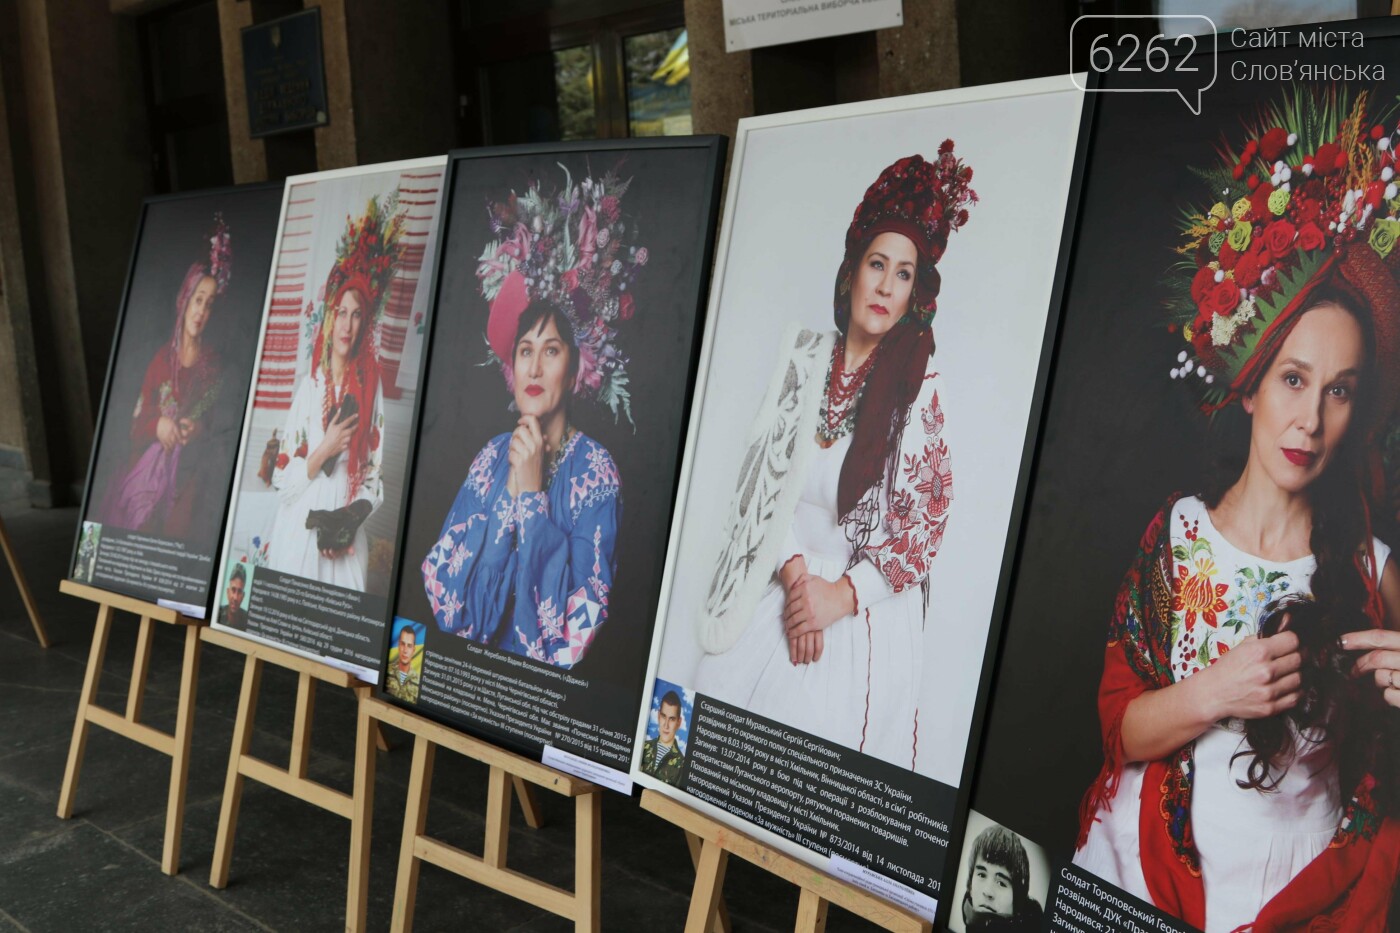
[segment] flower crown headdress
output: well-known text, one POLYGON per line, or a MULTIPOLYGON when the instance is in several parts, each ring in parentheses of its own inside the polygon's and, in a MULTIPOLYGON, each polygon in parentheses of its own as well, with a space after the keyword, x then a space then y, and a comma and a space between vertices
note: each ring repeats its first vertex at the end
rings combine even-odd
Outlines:
POLYGON ((372 339, 377 347, 376 333, 401 256, 406 211, 399 210, 399 195, 397 189, 381 200, 378 195, 369 197, 364 214, 358 219, 346 215, 346 229, 338 241, 335 261, 317 300, 307 306, 307 335, 320 334, 314 346, 313 370, 328 358, 333 329, 323 326, 338 297, 348 288, 355 288, 363 294, 368 304, 364 311, 363 327, 368 331, 362 339, 372 339))
POLYGON ((856 208, 845 237, 845 256, 837 277, 836 314, 840 321, 854 268, 861 258, 858 254, 873 237, 885 231, 905 234, 915 245, 919 258, 915 291, 916 306, 912 309, 923 324, 931 321, 936 311, 940 279, 935 267, 945 252, 949 235, 968 221, 968 207, 978 202, 978 195, 970 186, 974 170, 953 154, 954 141, 946 138, 939 147, 937 156, 931 163, 918 154, 900 159, 882 171, 856 208))
POLYGON ((617 345, 618 323, 630 320, 637 309, 630 289, 648 260, 647 247, 637 245, 636 224, 623 216, 620 204, 631 182, 619 179, 615 168, 597 178, 587 176, 577 185, 563 163, 564 187, 553 192, 536 180, 522 196, 512 191, 505 200, 487 204, 494 239, 485 245, 476 271, 483 297, 491 304, 485 333, 490 362, 500 366, 508 387, 513 388, 513 351, 520 314, 533 302, 546 302, 560 310, 569 321, 579 353, 578 372, 573 391, 576 396, 594 399, 608 407, 616 419, 624 416, 632 423, 627 359, 617 345))
POLYGON ((225 292, 231 279, 233 256, 231 246, 231 236, 221 212, 214 215, 214 227, 209 239, 210 246, 209 273, 216 281, 216 294, 221 294, 225 292))
POLYGON ((1368 299, 1379 340, 1383 347, 1393 342, 1395 279, 1388 262, 1400 233, 1400 201, 1393 145, 1400 131, 1390 110, 1368 116, 1366 92, 1349 103, 1345 90, 1334 87, 1324 91, 1298 90, 1249 126, 1238 149, 1225 142, 1219 149, 1220 162, 1211 169, 1193 171, 1210 186, 1214 202, 1208 209, 1186 212, 1180 229, 1185 241, 1176 250, 1183 258, 1173 268, 1177 293, 1168 301, 1168 329, 1180 332, 1189 346, 1179 352, 1170 376, 1192 381, 1203 411, 1213 413, 1253 390, 1265 362, 1272 357, 1318 286, 1331 281, 1368 299))

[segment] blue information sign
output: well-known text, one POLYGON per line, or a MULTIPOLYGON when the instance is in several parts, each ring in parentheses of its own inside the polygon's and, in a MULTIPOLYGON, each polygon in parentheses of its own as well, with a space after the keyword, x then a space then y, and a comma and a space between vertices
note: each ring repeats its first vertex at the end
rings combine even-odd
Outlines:
POLYGON ((244 28, 241 33, 251 136, 256 137, 327 125, 329 121, 323 65, 320 8, 311 8, 282 18, 244 28))

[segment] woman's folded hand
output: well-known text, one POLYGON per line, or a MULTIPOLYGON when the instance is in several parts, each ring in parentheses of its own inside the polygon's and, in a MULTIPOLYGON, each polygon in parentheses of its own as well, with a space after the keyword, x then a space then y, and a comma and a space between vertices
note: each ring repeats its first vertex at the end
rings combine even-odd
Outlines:
POLYGON ((813 574, 805 574, 788 589, 783 615, 785 630, 789 638, 822 631, 854 611, 855 603, 854 593, 846 576, 833 583, 813 574))

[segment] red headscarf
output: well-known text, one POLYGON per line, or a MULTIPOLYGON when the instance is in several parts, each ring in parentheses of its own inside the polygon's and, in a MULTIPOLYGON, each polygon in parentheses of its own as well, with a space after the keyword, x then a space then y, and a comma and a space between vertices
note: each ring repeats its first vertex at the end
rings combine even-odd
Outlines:
POLYGON ((879 354, 866 380, 850 448, 843 461, 838 487, 838 515, 849 516, 866 492, 893 474, 900 440, 935 347, 931 324, 942 279, 935 266, 946 250, 949 234, 968 220, 966 207, 979 199, 969 186, 973 171, 953 154, 953 140, 944 140, 933 163, 916 154, 899 160, 883 170, 857 207, 847 232, 845 255, 836 279, 833 309, 836 325, 844 335, 849 327, 851 280, 870 243, 881 233, 894 232, 909 238, 917 252, 918 262, 910 309, 874 351, 879 354))
POLYGON ((380 384, 380 373, 374 330, 375 295, 369 278, 359 273, 353 275, 336 290, 322 320, 320 338, 313 349, 312 372, 321 372, 326 387, 322 402, 322 429, 330 424, 332 414, 339 411, 346 398, 355 396, 359 418, 347 452, 350 482, 346 503, 353 502, 361 486, 371 450, 379 444, 378 432, 373 423, 373 403, 380 384), (340 393, 336 393, 331 366, 331 349, 336 311, 345 295, 355 291, 361 303, 362 317, 359 334, 350 351, 340 393))

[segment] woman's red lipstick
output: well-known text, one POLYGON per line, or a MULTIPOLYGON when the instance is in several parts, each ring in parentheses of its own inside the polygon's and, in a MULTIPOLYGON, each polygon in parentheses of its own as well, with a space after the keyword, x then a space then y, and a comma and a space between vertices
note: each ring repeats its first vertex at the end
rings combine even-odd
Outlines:
POLYGON ((1295 465, 1303 467, 1310 467, 1317 459, 1318 455, 1316 452, 1299 449, 1284 448, 1282 452, 1287 459, 1295 465))
POLYGON ((526 386, 525 390, 526 394, 532 396, 537 396, 543 393, 543 387, 539 385, 532 385, 526 386))
POLYGON ((888 315, 889 313, 888 309, 884 306, 879 304, 870 304, 869 307, 875 313, 881 315, 888 315))

